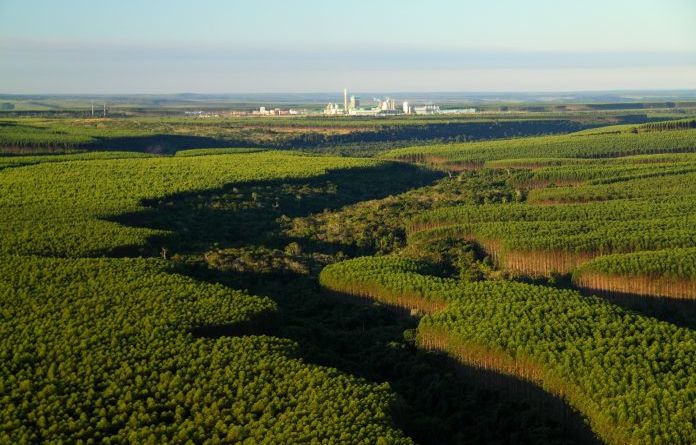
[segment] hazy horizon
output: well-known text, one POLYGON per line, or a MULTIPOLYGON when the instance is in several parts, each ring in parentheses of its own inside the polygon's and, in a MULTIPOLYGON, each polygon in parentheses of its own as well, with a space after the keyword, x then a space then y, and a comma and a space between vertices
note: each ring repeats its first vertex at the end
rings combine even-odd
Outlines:
POLYGON ((603 2, 595 0, 575 4, 541 1, 467 5, 448 0, 425 3, 412 1, 354 2, 347 8, 320 1, 247 3, 235 3, 213 0, 192 4, 182 1, 96 3, 78 0, 57 3, 44 0, 6 0, 0 3, 0 93, 11 94, 172 94, 180 93, 237 94, 327 93, 347 87, 354 91, 483 92, 568 92, 696 89, 696 4, 685 0, 603 2))
MULTIPOLYGON (((645 97, 685 97, 696 96, 696 88, 648 88, 644 89, 572 90, 498 90, 482 91, 448 90, 414 90, 392 91, 382 90, 364 91, 348 90, 350 94, 363 95, 415 94, 420 95, 448 95, 482 97, 493 95, 527 96, 542 95, 548 95, 560 100, 562 95, 575 95, 579 96, 608 95, 627 96, 625 98, 638 99, 630 96, 634 94, 641 94, 656 93, 645 97)), ((212 92, 178 91, 161 93, 141 92, 127 92, 123 93, 113 92, 94 93, 86 92, 67 92, 57 93, 40 91, 29 93, 9 93, 0 91, 0 97, 21 96, 105 97, 112 96, 128 97, 149 96, 175 97, 180 96, 195 96, 215 98, 251 96, 317 96, 338 95, 343 98, 343 88, 332 91, 248 91, 222 91, 212 92)))

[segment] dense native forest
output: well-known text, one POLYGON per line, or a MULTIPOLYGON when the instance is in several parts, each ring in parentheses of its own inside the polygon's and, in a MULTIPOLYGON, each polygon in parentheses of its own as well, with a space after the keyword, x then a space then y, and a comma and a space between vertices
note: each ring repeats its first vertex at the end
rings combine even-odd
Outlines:
POLYGON ((101 119, 13 115, 0 121, 0 443, 189 443, 482 444, 692 444, 696 442, 696 134, 693 115, 684 110, 594 111, 457 117, 427 116, 382 119, 125 117, 101 119))

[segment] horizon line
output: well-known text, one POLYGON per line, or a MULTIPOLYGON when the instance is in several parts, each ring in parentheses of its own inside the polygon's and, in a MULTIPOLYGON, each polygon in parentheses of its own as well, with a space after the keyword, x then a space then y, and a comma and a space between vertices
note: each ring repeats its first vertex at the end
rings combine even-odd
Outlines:
MULTIPOLYGON (((696 92, 696 87, 675 87, 673 88, 644 88, 598 89, 556 90, 371 90, 347 90, 362 93, 376 93, 383 94, 387 93, 412 94, 529 94, 574 94, 607 93, 648 92, 696 92)), ((198 92, 190 91, 168 92, 111 92, 107 93, 89 92, 50 92, 12 93, 0 92, 0 96, 121 96, 167 96, 186 95, 209 96, 242 95, 290 95, 313 94, 343 94, 343 88, 335 90, 311 91, 281 91, 277 92, 267 91, 225 92, 198 92)))

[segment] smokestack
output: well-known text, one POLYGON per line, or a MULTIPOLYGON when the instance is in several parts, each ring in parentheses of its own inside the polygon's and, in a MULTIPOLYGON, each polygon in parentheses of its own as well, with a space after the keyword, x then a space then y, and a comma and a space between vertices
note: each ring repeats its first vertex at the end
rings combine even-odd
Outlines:
POLYGON ((348 114, 348 92, 347 88, 344 88, 344 113, 347 114, 348 114))

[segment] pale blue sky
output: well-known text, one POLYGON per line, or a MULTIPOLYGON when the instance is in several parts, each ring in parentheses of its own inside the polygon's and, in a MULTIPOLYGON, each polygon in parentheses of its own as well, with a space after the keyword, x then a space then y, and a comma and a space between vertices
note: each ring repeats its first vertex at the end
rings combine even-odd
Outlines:
POLYGON ((382 0, 341 2, 325 0, 205 1, 159 0, 81 1, 0 0, 0 93, 33 93, 306 92, 339 90, 344 86, 363 91, 526 91, 658 88, 696 88, 696 2, 687 0, 579 1, 524 1, 382 0))

